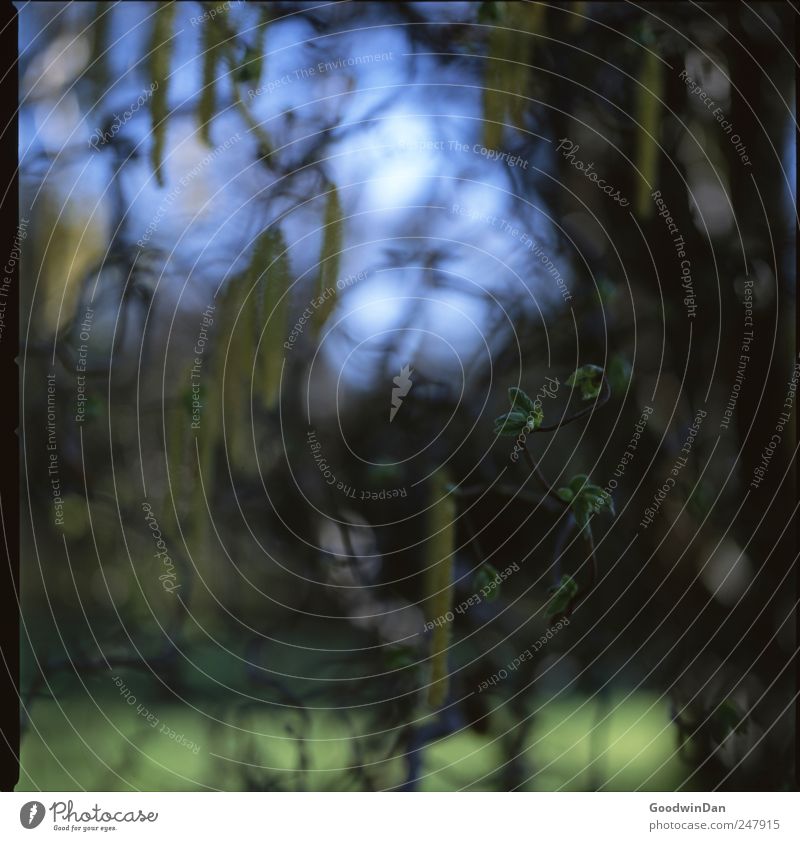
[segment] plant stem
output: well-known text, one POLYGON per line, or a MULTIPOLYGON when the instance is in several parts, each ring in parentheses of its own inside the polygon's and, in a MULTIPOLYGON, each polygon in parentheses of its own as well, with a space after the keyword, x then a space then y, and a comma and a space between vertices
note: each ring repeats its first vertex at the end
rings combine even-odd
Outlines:
POLYGON ((532 456, 528 450, 526 444, 523 444, 523 451, 526 462, 534 475, 539 482, 546 494, 548 496, 554 499, 559 503, 561 507, 568 507, 568 503, 565 503, 555 492, 552 487, 543 474, 538 464, 534 461, 532 456))
POLYGON ((607 380, 604 378, 601 392, 592 404, 580 410, 573 415, 563 418, 554 424, 538 426, 535 432, 551 432, 556 430, 577 420, 594 411, 608 401, 611 395, 611 390, 607 380))
POLYGON ((261 157, 267 157, 272 154, 272 148, 270 140, 266 133, 255 119, 247 106, 242 99, 235 81, 232 81, 232 86, 234 93, 234 102, 251 131, 256 138, 260 147, 261 157))
POLYGON ((475 556, 479 568, 484 562, 483 554, 475 531, 467 517, 463 517, 462 521, 469 535, 469 544, 475 556))
MULTIPOLYGON (((455 529, 456 511, 454 501, 448 490, 448 481, 444 470, 440 469, 433 474, 429 483, 430 505, 428 516, 429 535, 426 546, 425 571, 426 589, 424 602, 426 617, 429 621, 446 615, 452 606, 453 594, 453 576, 455 565, 455 529)), ((447 658, 450 645, 451 623, 446 621, 437 624, 431 633, 430 654, 430 674, 427 688, 428 704, 436 710, 443 705, 447 697, 449 684, 447 658)))
POLYGON ((581 597, 582 598, 594 589, 597 582, 598 575, 598 571, 593 534, 588 523, 584 529, 585 535, 584 535, 589 547, 589 556, 587 560, 589 561, 589 585, 586 591, 581 597))
MULTIPOLYGON (((234 103, 256 139, 260 147, 261 158, 271 156, 273 150, 270 139, 241 97, 236 79, 234 77, 234 70, 238 67, 233 47, 237 40, 237 33, 232 30, 221 20, 214 23, 221 28, 223 36, 227 36, 223 43, 226 47, 225 51, 229 70, 231 86, 233 93, 234 103)), ((213 25, 210 20, 208 25, 213 25)))
POLYGON ((592 592, 596 585, 598 576, 598 572, 593 535, 589 522, 583 528, 583 537, 587 541, 589 548, 589 555, 587 559, 589 563, 589 581, 587 587, 578 591, 565 609, 563 615, 570 618, 576 606, 588 596, 592 592))
POLYGON ((567 516, 561 526, 557 535, 554 549, 553 568, 554 585, 557 587, 561 580, 562 574, 562 566, 561 559, 567 539, 574 525, 573 517, 567 516))
POLYGON ((464 487, 454 488, 452 492, 455 495, 461 497, 468 497, 489 494, 493 494, 508 497, 515 501, 528 503, 535 506, 542 502, 542 497, 511 486, 497 485, 487 488, 482 485, 475 485, 464 487))

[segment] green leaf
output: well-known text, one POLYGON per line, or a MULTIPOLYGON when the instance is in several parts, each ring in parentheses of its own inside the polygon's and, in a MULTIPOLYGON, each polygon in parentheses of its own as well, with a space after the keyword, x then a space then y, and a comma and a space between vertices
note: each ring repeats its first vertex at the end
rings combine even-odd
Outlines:
POLYGON ((599 486, 588 482, 589 477, 585 474, 576 474, 570 481, 567 488, 562 488, 557 491, 559 498, 570 504, 578 526, 581 530, 587 526, 591 517, 605 509, 615 516, 613 501, 610 495, 599 486))
MULTIPOLYGON (((522 426, 514 433, 515 435, 524 430, 527 434, 534 431, 541 425, 544 415, 540 401, 531 399, 529 395, 522 389, 517 387, 509 387, 508 394, 512 410, 509 415, 513 414, 517 417, 520 412, 523 416, 522 426)), ((512 434, 507 432, 501 434, 512 434)))
POLYGON ((579 529, 582 530, 587 527, 592 511, 588 502, 584 496, 580 495, 573 500, 571 507, 579 529))
POLYGON ((528 415, 518 409, 494 419, 494 434, 507 437, 515 437, 519 435, 525 427, 528 420, 528 415))
POLYGON ((385 651, 385 658, 386 666, 393 670, 399 670, 418 666, 417 658, 415 656, 415 652, 410 648, 406 646, 393 646, 385 651))
POLYGON ((559 584, 553 593, 547 608, 546 615, 548 620, 565 612, 574 598, 578 591, 578 586, 574 579, 568 575, 563 575, 559 584))
POLYGON ((569 481, 569 486, 575 496, 579 493, 587 481, 589 477, 585 474, 577 474, 569 481))
POLYGON ((600 513, 605 507, 613 516, 615 513, 612 497, 600 487, 596 485, 589 484, 584 487, 583 493, 592 505, 593 513, 600 513))
POLYGON ((544 416, 543 409, 541 408, 541 404, 537 404, 528 414, 526 421, 526 433, 534 432, 542 423, 544 416))
POLYGON ((573 500, 574 494, 572 490, 565 487, 557 489, 556 494, 560 499, 566 503, 569 503, 573 500))
POLYGON ((608 368, 607 376, 611 387, 615 392, 623 392, 626 388, 630 380, 631 374, 631 365, 622 355, 616 354, 612 358, 608 368))
POLYGON ((523 411, 527 414, 535 409, 534 401, 527 394, 523 389, 516 387, 509 387, 508 392, 511 408, 523 411))
POLYGON ((489 592, 485 599, 492 603, 500 594, 500 585, 493 585, 498 574, 497 570, 489 563, 484 563, 478 570, 475 575, 472 583, 473 589, 476 593, 484 588, 489 588, 489 592))
POLYGON ((580 389, 582 400, 588 400, 595 399, 599 394, 602 386, 603 374, 603 369, 595 365, 588 364, 577 369, 567 380, 567 385, 580 389))

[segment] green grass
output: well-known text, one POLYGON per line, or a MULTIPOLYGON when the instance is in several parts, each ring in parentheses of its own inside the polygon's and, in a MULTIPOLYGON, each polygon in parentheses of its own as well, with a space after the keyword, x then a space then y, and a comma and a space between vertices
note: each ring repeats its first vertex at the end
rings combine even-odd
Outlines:
MULTIPOLYGON (((252 765, 247 786, 268 789, 338 790, 363 786, 343 769, 360 762, 353 750, 354 742, 341 717, 313 711, 307 724, 291 711, 253 705, 236 715, 214 712, 225 723, 215 722, 173 699, 151 699, 130 681, 138 703, 130 706, 114 687, 93 694, 93 700, 69 694, 59 703, 44 698, 33 704, 33 723, 22 744, 22 775, 17 790, 193 790, 207 787, 233 791, 244 786, 241 762, 252 765), (158 731, 163 723, 199 746, 197 754, 158 731), (159 722, 154 728, 135 709, 140 701, 159 722), (296 733, 304 736, 306 772, 298 772, 301 761, 296 733)), ((526 790, 629 790, 641 786, 650 790, 673 790, 686 775, 686 768, 674 753, 675 741, 666 703, 654 695, 643 693, 612 700, 600 711, 596 701, 576 697, 550 702, 536 716, 525 748, 526 790), (607 713, 608 719, 591 734, 599 719, 607 713)), ((427 747, 424 754, 421 790, 492 790, 498 786, 499 767, 510 758, 497 731, 482 735, 468 729, 427 747)), ((403 759, 380 761, 361 741, 371 787, 380 789, 401 784, 405 770, 403 759)), ((350 727, 360 726, 354 715, 350 727)))

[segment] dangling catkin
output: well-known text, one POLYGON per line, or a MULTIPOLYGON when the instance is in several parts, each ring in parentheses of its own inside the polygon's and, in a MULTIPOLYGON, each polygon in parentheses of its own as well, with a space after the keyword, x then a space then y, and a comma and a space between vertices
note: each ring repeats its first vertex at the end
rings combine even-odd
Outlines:
MULTIPOLYGON (((216 98, 215 93, 217 67, 221 56, 221 46, 225 39, 225 28, 213 18, 204 22, 202 34, 203 66, 202 75, 202 86, 197 115, 200 136, 207 145, 211 146, 210 133, 211 123, 215 115, 216 98)), ((224 16, 226 10, 223 4, 219 9, 218 16, 224 16)))
POLYGON ((317 332, 321 329, 333 308, 336 300, 336 282, 339 271, 340 255, 342 249, 344 233, 343 215, 337 189, 332 183, 327 196, 324 217, 323 242, 321 251, 318 294, 325 299, 317 308, 315 321, 317 332))
POLYGON ((284 357, 284 347, 290 280, 289 265, 285 241, 279 228, 275 227, 268 230, 260 237, 254 256, 254 262, 258 260, 263 272, 259 285, 259 309, 257 323, 258 330, 262 332, 256 375, 258 389, 265 406, 274 409, 279 397, 281 371, 284 357))
POLYGON ((446 617, 452 608, 456 510, 453 495, 449 492, 447 474, 440 468, 430 479, 430 508, 428 514, 429 521, 425 563, 426 574, 425 601, 427 621, 435 623, 431 636, 431 646, 430 650, 431 668, 428 690, 428 703, 435 708, 440 707, 446 699, 448 688, 447 654, 451 637, 451 622, 446 617))
POLYGON ((151 102, 152 136, 151 160, 157 182, 162 187, 164 182, 161 167, 166 137, 168 106, 168 81, 172 49, 172 37, 175 2, 159 3, 155 13, 152 35, 150 58, 152 78, 154 85, 151 102))
POLYGON ((648 49, 645 54, 637 91, 636 112, 636 120, 639 125, 638 130, 636 156, 636 165, 639 171, 638 184, 636 195, 636 211, 640 218, 649 218, 653 208, 653 203, 650 198, 650 192, 657 189, 659 124, 661 113, 661 99, 663 95, 664 77, 663 65, 659 57, 648 49))
POLYGON ((251 432, 250 389, 251 379, 254 369, 255 354, 256 296, 250 292, 247 273, 233 280, 230 299, 226 301, 230 327, 227 362, 225 366, 225 395, 226 421, 225 428, 231 462, 234 467, 248 472, 256 468, 251 432))

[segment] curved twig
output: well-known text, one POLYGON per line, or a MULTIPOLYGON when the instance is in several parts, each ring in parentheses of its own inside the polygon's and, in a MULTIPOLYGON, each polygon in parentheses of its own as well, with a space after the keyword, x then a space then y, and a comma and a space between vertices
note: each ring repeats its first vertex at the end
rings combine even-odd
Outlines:
POLYGON ((607 379, 604 377, 602 383, 602 391, 591 405, 584 408, 573 415, 563 418, 554 424, 538 426, 533 432, 552 432, 579 419, 592 412, 606 403, 611 398, 611 389, 607 379))

